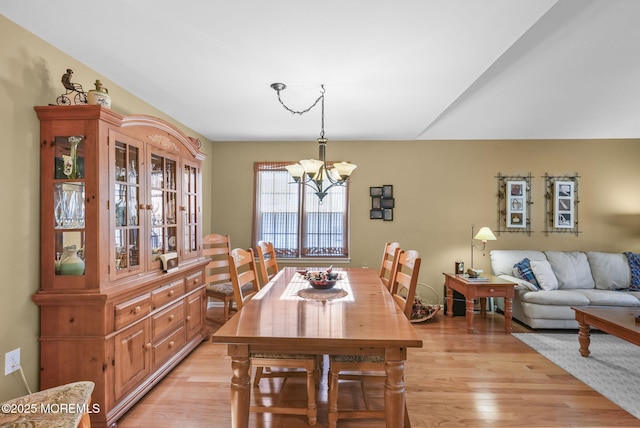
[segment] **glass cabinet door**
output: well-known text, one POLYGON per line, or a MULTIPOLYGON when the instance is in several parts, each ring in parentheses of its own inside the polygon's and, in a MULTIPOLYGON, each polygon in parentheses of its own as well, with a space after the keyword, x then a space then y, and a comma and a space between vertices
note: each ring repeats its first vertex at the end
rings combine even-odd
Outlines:
POLYGON ((150 153, 148 165, 150 166, 150 203, 149 207, 150 213, 150 263, 159 266, 159 255, 171 252, 177 252, 177 216, 178 178, 177 173, 178 161, 174 159, 154 153, 150 153))
POLYGON ((114 224, 111 254, 112 259, 111 278, 138 272, 143 268, 140 253, 144 245, 141 239, 142 228, 140 211, 141 207, 140 197, 141 193, 141 182, 139 173, 142 154, 140 142, 127 137, 114 134, 112 145, 114 150, 110 169, 112 180, 112 196, 110 202, 110 207, 114 224))
POLYGON ((54 231, 55 275, 70 275, 77 276, 84 275, 85 268, 84 259, 85 235, 85 192, 84 169, 84 138, 80 136, 69 136, 67 137, 55 137, 54 142, 54 153, 53 205, 54 231))
POLYGON ((183 216, 183 234, 182 251, 183 259, 186 259, 197 256, 197 252, 199 244, 199 226, 199 211, 198 200, 199 184, 198 177, 199 171, 197 165, 185 162, 183 166, 183 200, 181 208, 183 216))

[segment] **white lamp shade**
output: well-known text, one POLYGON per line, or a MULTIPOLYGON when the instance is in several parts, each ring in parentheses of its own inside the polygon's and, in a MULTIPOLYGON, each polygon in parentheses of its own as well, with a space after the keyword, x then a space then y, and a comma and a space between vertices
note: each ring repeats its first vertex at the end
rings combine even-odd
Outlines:
POLYGON ((313 159, 310 159, 306 160, 301 160, 300 163, 304 168, 304 170, 307 174, 312 175, 313 175, 317 174, 320 169, 323 165, 324 164, 322 161, 313 159))
POLYGON ((340 162, 338 163, 334 163, 334 167, 337 171, 339 175, 345 179, 351 175, 353 171, 357 166, 353 164, 346 162, 340 162))
POLYGON ((294 165, 289 165, 285 167, 290 174, 294 179, 298 179, 302 177, 303 176, 305 171, 303 166, 300 164, 292 164, 294 165))
POLYGON ((489 227, 482 227, 475 236, 474 239, 479 240, 484 242, 497 239, 489 227))

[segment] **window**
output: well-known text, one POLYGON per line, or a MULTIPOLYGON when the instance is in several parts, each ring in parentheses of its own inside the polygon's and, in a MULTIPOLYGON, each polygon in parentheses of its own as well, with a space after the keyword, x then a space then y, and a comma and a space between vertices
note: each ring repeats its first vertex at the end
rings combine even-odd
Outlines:
POLYGON ((348 184, 331 188, 328 194, 321 203, 311 188, 302 184, 294 185, 290 176, 285 167, 295 162, 259 162, 254 164, 255 184, 255 198, 253 240, 254 248, 260 240, 273 242, 277 257, 286 258, 348 257, 348 184))

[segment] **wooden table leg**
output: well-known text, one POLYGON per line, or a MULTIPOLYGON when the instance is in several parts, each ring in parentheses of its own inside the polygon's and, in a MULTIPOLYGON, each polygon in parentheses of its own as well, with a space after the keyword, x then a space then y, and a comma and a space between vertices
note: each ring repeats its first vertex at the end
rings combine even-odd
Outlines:
POLYGON ((474 329, 473 327, 474 309, 474 299, 472 298, 466 298, 466 315, 467 333, 473 333, 474 329))
POLYGON ((447 285, 446 290, 446 299, 447 311, 446 315, 451 318, 454 314, 453 309, 453 290, 449 287, 447 285))
POLYGON ((590 342, 590 325, 583 322, 579 321, 579 333, 578 337, 580 346, 579 350, 580 354, 584 357, 588 357, 590 354, 589 348, 590 342))
POLYGON ((481 299, 480 297, 480 312, 481 318, 486 318, 486 309, 487 299, 486 297, 482 297, 481 299))
POLYGON ((251 385, 250 378, 251 364, 247 345, 228 345, 228 353, 232 359, 232 368, 233 376, 231 382, 231 418, 232 428, 248 428, 250 403, 251 385))
POLYGON ((513 299, 509 297, 505 297, 504 301, 505 303, 504 315, 505 323, 505 329, 506 333, 510 334, 512 331, 512 303, 513 299))
POLYGON ((387 350, 385 356, 385 371, 386 375, 384 400, 385 404, 385 420, 387 428, 402 428, 404 425, 405 408, 404 371, 404 356, 399 356, 403 353, 400 350, 394 351, 387 350))

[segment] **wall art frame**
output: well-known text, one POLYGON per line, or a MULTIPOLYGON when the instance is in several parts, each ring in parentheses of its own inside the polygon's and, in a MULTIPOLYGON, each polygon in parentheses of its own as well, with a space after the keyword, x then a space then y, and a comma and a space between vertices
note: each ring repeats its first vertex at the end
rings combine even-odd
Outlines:
POLYGON ((497 177, 497 228, 496 233, 507 232, 518 232, 531 234, 531 206, 533 203, 531 199, 532 179, 531 173, 524 175, 504 175, 498 172, 497 177))
POLYGON ((395 199, 393 196, 393 185, 384 185, 380 186, 371 186, 369 189, 369 195, 371 199, 370 219, 381 219, 385 221, 393 221, 393 209, 395 206, 395 199))
POLYGON ((546 188, 545 195, 545 233, 572 233, 578 236, 580 232, 578 219, 579 195, 578 191, 579 187, 579 176, 577 172, 575 175, 554 176, 547 174, 544 175, 546 188))

